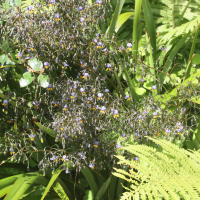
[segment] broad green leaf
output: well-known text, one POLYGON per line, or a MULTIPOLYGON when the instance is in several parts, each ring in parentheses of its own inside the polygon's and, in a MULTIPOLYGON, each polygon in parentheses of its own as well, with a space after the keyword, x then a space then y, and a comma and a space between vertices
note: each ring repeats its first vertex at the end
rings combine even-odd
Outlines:
POLYGON ((49 191, 51 187, 56 180, 60 174, 64 169, 58 169, 60 168, 56 169, 56 170, 52 176, 51 179, 48 184, 41 199, 42 200, 43 200, 49 191))
POLYGON ((25 87, 29 85, 34 79, 34 75, 32 74, 33 73, 25 72, 21 78, 19 82, 20 83, 20 87, 25 87))
POLYGON ((146 89, 142 88, 135 88, 136 93, 139 95, 144 95, 146 93, 146 89))
POLYGON ((134 12, 127 12, 125 13, 124 13, 120 15, 119 15, 115 28, 115 32, 117 33, 119 29, 130 17, 134 15, 134 12))
POLYGON ((36 174, 31 176, 29 175, 24 175, 23 177, 19 177, 16 181, 7 195, 4 200, 17 200, 28 190, 37 178, 39 175, 40 174, 36 174))
POLYGON ((91 189, 94 196, 97 194, 98 190, 98 188, 93 175, 91 171, 88 167, 85 167, 85 169, 83 168, 81 168, 81 171, 87 180, 89 184, 91 189))
POLYGON ((0 198, 4 196, 9 192, 13 185, 10 185, 0 190, 0 198))
POLYGON ((55 191, 62 200, 69 200, 68 196, 67 195, 60 184, 61 183, 55 182, 54 182, 53 186, 52 186, 55 191))
POLYGON ((46 88, 47 88, 49 84, 49 80, 50 80, 48 76, 49 75, 45 75, 41 74, 38 76, 38 81, 41 87, 46 88))
POLYGON ((20 175, 16 175, 5 178, 0 180, 0 190, 1 190, 6 187, 11 185, 12 184, 21 176, 23 176, 23 174, 18 174, 20 175))
POLYGON ((33 58, 29 60, 28 59, 28 64, 33 70, 37 71, 41 71, 42 68, 43 70, 43 65, 41 61, 40 62, 37 58, 33 58))
POLYGON ((200 63, 200 54, 195 54, 192 59, 192 62, 197 65, 199 65, 200 63))
POLYGON ((100 200, 108 188, 109 185, 111 180, 111 177, 109 177, 104 184, 103 184, 95 197, 95 199, 93 200, 100 200))
POLYGON ((150 3, 149 5, 149 0, 142 0, 142 5, 144 13, 145 20, 147 28, 148 35, 150 38, 151 45, 153 49, 153 57, 155 63, 156 60, 156 34, 154 22, 153 16, 151 10, 150 3))

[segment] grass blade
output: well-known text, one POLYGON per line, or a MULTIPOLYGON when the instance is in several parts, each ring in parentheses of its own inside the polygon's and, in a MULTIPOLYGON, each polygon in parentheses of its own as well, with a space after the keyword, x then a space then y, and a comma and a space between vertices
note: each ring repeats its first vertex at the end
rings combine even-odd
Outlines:
POLYGON ((117 21, 120 14, 125 1, 126 0, 120 0, 116 5, 115 11, 112 19, 110 25, 107 30, 106 33, 107 34, 109 39, 111 39, 113 34, 114 33, 117 21))
POLYGON ((69 200, 69 199, 67 195, 60 184, 58 182, 54 182, 53 186, 52 186, 55 191, 62 200, 69 200))
POLYGON ((142 5, 144 13, 145 20, 147 28, 148 35, 150 38, 151 45, 153 49, 153 57, 155 63, 156 57, 156 34, 154 22, 153 16, 152 14, 150 5, 148 0, 143 0, 142 3, 142 5))
POLYGON ((43 200, 49 191, 51 187, 60 174, 64 169, 57 169, 53 175, 52 175, 51 179, 48 184, 41 199, 42 200, 43 200))
MULTIPOLYGON (((163 85, 166 75, 164 74, 167 74, 169 69, 170 68, 175 57, 178 51, 184 43, 187 38, 189 34, 188 32, 184 37, 181 38, 172 51, 169 56, 166 62, 166 64, 163 70, 164 73, 162 73, 158 74, 159 79, 160 77, 160 81, 163 85)), ((158 92, 159 94, 160 89, 160 87, 158 92)))
POLYGON ((140 27, 138 27, 140 19, 141 7, 142 0, 139 0, 135 1, 135 11, 134 15, 133 28, 133 38, 134 42, 132 46, 132 51, 134 58, 137 58, 138 48, 138 28, 140 27))
POLYGON ((101 199, 104 194, 108 188, 108 187, 110 183, 111 177, 109 177, 104 184, 103 184, 95 197, 95 199, 93 200, 97 200, 101 199))
POLYGON ((179 26, 182 19, 191 1, 192 0, 189 0, 186 6, 178 20, 175 25, 175 27, 179 26))
POLYGON ((188 63, 186 70, 186 74, 184 78, 185 81, 188 77, 189 79, 191 68, 192 67, 191 60, 192 60, 195 48, 195 46, 199 32, 199 28, 200 26, 199 24, 196 30, 195 36, 193 42, 190 53, 188 63))
POLYGON ((84 168, 86 169, 82 168, 81 167, 81 171, 85 177, 88 182, 93 193, 93 196, 97 196, 96 195, 98 191, 98 188, 93 175, 89 168, 87 167, 84 168))
POLYGON ((121 62, 121 66, 126 78, 126 79, 129 89, 132 99, 137 101, 138 103, 139 99, 139 98, 136 92, 134 91, 136 90, 134 84, 133 85, 131 78, 130 80, 129 74, 126 68, 125 64, 122 63, 122 60, 121 62))

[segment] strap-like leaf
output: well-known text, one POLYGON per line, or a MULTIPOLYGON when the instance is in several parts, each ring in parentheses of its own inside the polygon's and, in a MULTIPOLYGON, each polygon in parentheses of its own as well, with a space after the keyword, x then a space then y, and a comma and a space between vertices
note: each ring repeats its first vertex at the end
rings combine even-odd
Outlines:
POLYGON ((153 57, 155 63, 156 57, 156 35, 154 21, 153 16, 152 14, 150 5, 148 0, 143 0, 142 3, 142 5, 144 13, 145 20, 147 28, 148 35, 150 38, 151 45, 153 49, 153 57))
POLYGON ((82 168, 81 167, 81 171, 87 180, 93 193, 93 197, 94 196, 97 194, 98 190, 98 188, 93 175, 89 168, 87 167, 84 168, 86 169, 82 168))
POLYGON ((103 184, 95 197, 95 200, 100 200, 106 191, 110 183, 111 177, 109 177, 104 184, 103 184))
POLYGON ((4 200, 18 200, 31 186, 37 178, 39 175, 40 174, 36 174, 31 176, 30 175, 28 176, 26 175, 22 177, 19 177, 14 184, 7 195, 4 200))
POLYGON ((53 186, 52 186, 56 193, 60 196, 62 200, 69 200, 68 196, 67 195, 60 184, 58 182, 54 182, 53 186))
POLYGON ((52 177, 51 178, 51 179, 48 184, 41 199, 42 200, 43 200, 49 191, 51 187, 60 174, 63 170, 64 169, 57 169, 54 173, 52 177))

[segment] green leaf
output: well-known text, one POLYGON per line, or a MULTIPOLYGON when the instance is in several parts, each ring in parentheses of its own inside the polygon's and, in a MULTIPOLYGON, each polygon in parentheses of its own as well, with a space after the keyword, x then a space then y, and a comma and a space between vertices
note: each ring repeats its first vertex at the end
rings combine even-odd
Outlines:
POLYGON ((93 200, 100 200, 106 191, 110 183, 111 177, 109 177, 104 184, 103 184, 95 197, 95 199, 93 200))
POLYGON ((56 170, 52 176, 51 179, 48 184, 41 199, 42 200, 43 200, 49 191, 51 187, 60 174, 64 169, 56 169, 56 170))
POLYGON ((124 13, 120 15, 119 15, 115 28, 115 32, 117 33, 119 29, 130 17, 134 15, 134 12, 127 12, 125 13, 124 13))
MULTIPOLYGON (((168 70, 169 70, 176 55, 178 51, 184 43, 187 38, 189 34, 189 33, 187 34, 179 40, 178 44, 176 45, 170 54, 166 62, 166 64, 163 70, 164 73, 159 73, 158 76, 160 78, 160 82, 163 83, 165 79, 167 72, 168 74, 168 70)), ((159 90, 160 92, 160 89, 159 90)))
POLYGON ((91 190, 87 190, 85 193, 85 195, 83 199, 84 200, 93 200, 94 196, 93 198, 93 192, 91 190))
POLYGON ((117 177, 116 176, 112 176, 111 179, 111 181, 109 187, 109 196, 111 200, 114 199, 116 193, 116 189, 117 177))
POLYGON ((81 168, 81 171, 87 180, 89 184, 91 189, 94 196, 97 194, 98 190, 98 188, 93 175, 91 171, 88 167, 85 167, 85 169, 83 168, 81 168))
POLYGON ((42 68, 43 70, 43 65, 41 61, 37 60, 37 58, 33 58, 33 59, 28 60, 28 64, 33 70, 37 71, 41 71, 42 68))
POLYGON ((16 175, 5 178, 0 180, 0 190, 1 190, 6 187, 11 185, 12 184, 21 176, 23 176, 23 174, 18 174, 20 175, 16 175))
POLYGON ((7 195, 4 200, 18 200, 31 186, 37 178, 39 176, 38 172, 37 174, 31 176, 29 175, 24 175, 23 177, 19 177, 16 181, 7 195))
POLYGON ((188 78, 190 75, 192 65, 191 61, 196 64, 198 64, 196 65, 200 64, 200 56, 199 54, 195 54, 194 56, 195 47, 197 40, 198 35, 199 33, 200 25, 198 25, 195 35, 192 45, 189 56, 188 63, 186 70, 186 74, 185 75, 184 80, 188 78))
POLYGON ((33 73, 25 72, 21 78, 19 82, 20 83, 20 87, 25 87, 29 85, 34 79, 34 75, 32 74, 33 73))
POLYGON ((52 186, 55 191, 62 200, 69 200, 68 196, 67 195, 60 184, 61 183, 55 182, 54 182, 53 186, 52 186))
POLYGON ((106 33, 110 39, 111 39, 115 30, 116 25, 118 18, 120 14, 125 1, 126 0, 120 0, 117 4, 116 2, 116 6, 115 11, 113 15, 113 17, 111 21, 110 25, 107 30, 106 33))
POLYGON ((181 21, 182 20, 185 13, 191 1, 192 0, 189 0, 186 6, 185 5, 185 9, 183 11, 181 15, 177 21, 175 25, 175 27, 179 26, 181 21))
POLYGON ((41 87, 46 88, 47 88, 49 84, 49 80, 50 80, 48 76, 49 75, 45 75, 41 74, 38 76, 38 81, 41 87))
POLYGON ((145 20, 147 28, 148 35, 150 38, 151 45, 153 49, 153 57, 155 63, 156 57, 156 34, 154 22, 153 16, 152 14, 150 5, 148 0, 142 0, 142 5, 144 13, 145 20))
POLYGON ((199 65, 200 63, 200 54, 195 54, 192 59, 192 62, 197 65, 199 65))
POLYGON ((129 89, 132 99, 138 101, 139 99, 139 98, 135 90, 136 90, 135 86, 132 81, 130 77, 129 78, 129 74, 126 68, 127 67, 123 65, 122 61, 121 60, 121 65, 122 69, 125 74, 126 80, 129 87, 129 89))
POLYGON ((146 89, 142 88, 135 88, 136 93, 139 95, 144 95, 146 93, 146 89))
POLYGON ((139 43, 138 36, 138 30, 139 26, 138 25, 140 20, 141 6, 142 0, 138 0, 136 1, 135 2, 135 11, 134 15, 133 28, 133 38, 134 42, 132 46, 133 46, 132 49, 132 51, 134 58, 137 58, 138 48, 138 41, 139 43))
POLYGON ((10 185, 0 190, 0 198, 4 196, 9 192, 13 185, 10 185))

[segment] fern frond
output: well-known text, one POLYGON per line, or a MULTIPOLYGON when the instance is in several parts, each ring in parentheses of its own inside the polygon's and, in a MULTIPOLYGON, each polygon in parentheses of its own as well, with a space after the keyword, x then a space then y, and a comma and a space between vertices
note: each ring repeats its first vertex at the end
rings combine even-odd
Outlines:
POLYGON ((200 16, 199 14, 196 18, 175 28, 171 30, 161 38, 160 43, 166 43, 170 38, 170 40, 174 39, 174 38, 182 35, 189 32, 193 32, 196 28, 197 26, 200 22, 200 16))
POLYGON ((122 169, 113 168, 117 172, 112 172, 116 176, 124 179, 131 183, 130 188, 123 187, 128 191, 123 194, 122 200, 129 199, 146 199, 146 198, 154 200, 154 199, 177 200, 182 198, 187 199, 200 199, 200 153, 196 151, 187 151, 178 147, 170 142, 164 140, 147 137, 147 138, 160 145, 162 149, 161 152, 151 147, 143 145, 137 145, 124 147, 123 149, 139 157, 139 162, 135 162, 131 160, 127 160, 124 156, 115 156, 121 160, 117 163, 134 167, 127 172, 122 169))

